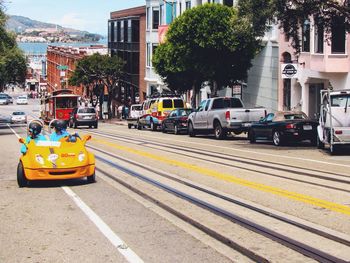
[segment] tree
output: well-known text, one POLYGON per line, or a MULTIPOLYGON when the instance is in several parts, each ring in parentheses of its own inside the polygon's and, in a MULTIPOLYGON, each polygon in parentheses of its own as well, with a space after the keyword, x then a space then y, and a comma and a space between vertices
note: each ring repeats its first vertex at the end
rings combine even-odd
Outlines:
POLYGON ((22 84, 25 80, 26 70, 26 63, 23 52, 18 48, 16 43, 14 34, 7 32, 5 28, 6 19, 7 19, 4 9, 3 1, 0 0, 0 92, 4 91, 6 84, 13 83, 18 83, 22 84))
POLYGON ((293 48, 295 49, 296 53, 300 53, 301 35, 300 30, 306 19, 314 18, 318 24, 322 25, 329 38, 333 26, 340 22, 344 25, 346 32, 350 32, 350 0, 240 0, 238 4, 241 15, 250 16, 255 28, 260 32, 264 32, 259 29, 259 25, 266 25, 268 21, 277 21, 287 37, 291 40, 293 48))
MULTIPOLYGON (((231 84, 235 81, 245 79, 252 60, 260 47, 260 41, 256 37, 254 29, 251 22, 245 17, 239 15, 237 9, 218 4, 205 4, 186 11, 171 24, 167 33, 167 40, 156 49, 153 60, 154 66, 157 72, 172 87, 177 81, 185 84, 192 83, 192 90, 198 89, 204 80, 210 80, 217 84, 216 86, 220 87, 231 84)), ((185 86, 184 90, 189 90, 185 86)))
POLYGON ((116 93, 120 100, 120 87, 117 85, 124 73, 123 69, 125 64, 121 58, 117 57, 111 57, 108 55, 102 55, 97 53, 90 56, 85 57, 77 62, 76 68, 73 74, 70 78, 69 81, 71 85, 83 85, 93 92, 99 98, 100 104, 100 116, 102 119, 102 106, 104 91, 104 87, 106 87, 108 92, 108 113, 109 119, 111 116, 111 103, 113 98, 116 93))

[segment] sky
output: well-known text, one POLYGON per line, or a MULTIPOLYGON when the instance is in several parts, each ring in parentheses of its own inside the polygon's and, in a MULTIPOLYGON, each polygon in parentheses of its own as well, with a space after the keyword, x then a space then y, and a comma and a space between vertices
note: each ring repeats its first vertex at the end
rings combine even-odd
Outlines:
POLYGON ((110 16, 110 12, 145 5, 146 0, 67 0, 5 0, 6 13, 10 15, 19 15, 43 22, 54 23, 62 26, 81 30, 85 30, 92 33, 98 33, 103 35, 107 35, 107 22, 110 16))

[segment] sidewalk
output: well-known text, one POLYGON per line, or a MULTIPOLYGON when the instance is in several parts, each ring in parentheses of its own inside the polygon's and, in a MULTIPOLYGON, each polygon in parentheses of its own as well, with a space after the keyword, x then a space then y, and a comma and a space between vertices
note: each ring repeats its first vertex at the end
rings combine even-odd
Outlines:
POLYGON ((127 122, 128 121, 117 118, 113 118, 111 119, 107 119, 99 120, 99 122, 104 123, 113 124, 118 125, 127 126, 127 122))

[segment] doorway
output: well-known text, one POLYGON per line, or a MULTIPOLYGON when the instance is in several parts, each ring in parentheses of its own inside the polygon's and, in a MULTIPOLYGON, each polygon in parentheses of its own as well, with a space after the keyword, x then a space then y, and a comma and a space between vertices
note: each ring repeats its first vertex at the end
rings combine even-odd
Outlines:
POLYGON ((321 102, 320 91, 324 89, 324 83, 317 83, 313 84, 309 84, 309 117, 312 119, 316 119, 316 121, 319 117, 320 109, 321 102))

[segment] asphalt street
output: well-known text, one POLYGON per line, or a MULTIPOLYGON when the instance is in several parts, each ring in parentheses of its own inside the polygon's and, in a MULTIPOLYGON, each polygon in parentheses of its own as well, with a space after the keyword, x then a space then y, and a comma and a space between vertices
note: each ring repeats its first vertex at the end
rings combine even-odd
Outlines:
MULTIPOLYGON (((314 260, 287 247, 255 233, 179 198, 170 193, 131 176, 129 170, 218 206, 251 221, 258 222, 289 237, 345 260, 350 258, 350 247, 284 224, 270 217, 266 217, 233 204, 211 197, 170 179, 174 178, 203 187, 287 218, 318 229, 350 241, 350 172, 350 153, 345 151, 335 156, 304 143, 277 148, 270 143, 262 142, 253 145, 243 136, 230 137, 223 141, 217 141, 211 136, 200 136, 193 138, 183 135, 166 134, 144 130, 128 129, 127 126, 101 122, 98 129, 81 128, 69 131, 92 135, 92 139, 88 144, 90 151, 100 158, 96 160, 97 174, 97 183, 87 184, 85 179, 66 181, 35 182, 26 188, 17 188, 16 171, 20 155, 18 137, 26 137, 26 127, 22 125, 3 125, 0 130, 0 144, 3 149, 0 153, 0 219, 2 223, 0 230, 0 262, 231 262, 251 262, 251 258, 219 241, 190 224, 194 220, 230 238, 240 245, 273 262, 310 262, 314 260), (183 220, 158 204, 164 204, 185 215, 191 220, 183 220), (102 160, 107 160, 125 169, 118 169, 102 160)), ((31 99, 29 105, 5 105, 0 107, 0 114, 5 115, 20 109, 26 111, 29 119, 39 117, 39 102, 31 99)))

